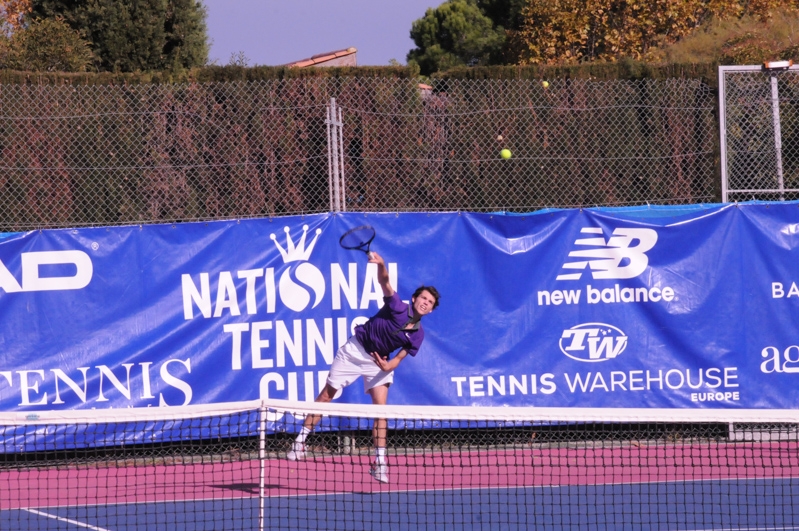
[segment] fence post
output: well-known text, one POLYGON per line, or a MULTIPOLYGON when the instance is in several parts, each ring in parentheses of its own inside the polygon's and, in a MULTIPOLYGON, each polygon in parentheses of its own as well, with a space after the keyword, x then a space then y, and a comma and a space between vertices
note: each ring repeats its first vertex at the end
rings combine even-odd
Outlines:
POLYGON ((334 203, 333 184, 334 177, 333 174, 333 166, 332 168, 333 159, 331 151, 332 139, 332 130, 331 109, 329 104, 326 109, 326 119, 325 119, 327 138, 327 148, 328 170, 329 207, 330 213, 335 211, 334 203))
POLYGON ((328 129, 328 152, 329 182, 331 197, 331 211, 339 213, 342 209, 341 205, 342 200, 340 184, 343 180, 342 170, 343 162, 343 146, 339 148, 339 140, 343 142, 343 138, 341 134, 342 125, 340 108, 337 107, 335 98, 331 98, 327 111, 327 117, 326 122, 328 129), (341 163, 340 165, 340 157, 342 157, 341 163))
POLYGON ((780 193, 780 200, 784 200, 784 183, 782 155, 781 136, 780 114, 779 105, 778 80, 776 73, 772 72, 770 76, 772 104, 772 110, 774 129, 774 137, 777 175, 778 181, 778 189, 780 193))
POLYGON ((338 121, 337 121, 339 136, 339 159, 340 201, 341 211, 345 212, 347 211, 346 202, 346 193, 344 169, 344 150, 343 127, 343 121, 341 108, 338 106, 338 121))
POLYGON ((728 202, 728 183, 727 160, 727 142, 726 121, 725 66, 718 66, 719 97, 719 119, 720 149, 720 167, 721 189, 721 201, 724 203, 728 202))

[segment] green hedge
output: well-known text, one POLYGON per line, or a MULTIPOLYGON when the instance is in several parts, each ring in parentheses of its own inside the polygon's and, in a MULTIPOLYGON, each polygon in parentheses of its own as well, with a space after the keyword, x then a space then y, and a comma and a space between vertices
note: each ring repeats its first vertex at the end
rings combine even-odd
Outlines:
MULTIPOLYGON (((47 73, 0 70, 0 84, 34 84, 51 85, 55 84, 82 85, 137 84, 160 84, 198 82, 268 81, 277 80, 322 78, 348 78, 352 77, 369 78, 411 79, 418 76, 414 68, 400 66, 321 68, 310 68, 268 67, 209 66, 177 73, 164 72, 119 74, 109 73, 47 73)), ((612 63, 591 63, 569 66, 523 66, 460 67, 434 74, 432 79, 472 79, 491 80, 526 79, 586 79, 609 80, 667 79, 672 78, 700 79, 712 87, 717 86, 718 64, 683 64, 655 65, 629 60, 623 60, 612 63)))
POLYGON ((160 72, 128 73, 58 73, 0 70, 0 84, 77 85, 120 85, 198 83, 247 81, 267 81, 297 79, 330 78, 374 78, 407 79, 415 77, 414 69, 406 67, 358 67, 324 68, 255 67, 248 68, 233 66, 210 66, 176 73, 160 72))
POLYGON ((444 79, 578 79, 613 80, 670 79, 674 78, 689 79, 700 79, 710 87, 717 88, 718 64, 684 64, 656 65, 630 60, 623 60, 611 63, 591 63, 569 66, 500 66, 467 68, 463 67, 436 74, 433 78, 444 79))

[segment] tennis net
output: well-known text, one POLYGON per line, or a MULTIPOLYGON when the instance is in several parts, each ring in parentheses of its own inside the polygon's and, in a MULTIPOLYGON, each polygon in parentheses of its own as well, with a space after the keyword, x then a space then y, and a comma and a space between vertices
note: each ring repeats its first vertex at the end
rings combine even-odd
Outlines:
POLYGON ((0 530, 68 529, 119 530, 168 529, 180 530, 325 529, 742 529, 799 529, 799 415, 792 411, 511 408, 458 408, 253 401, 242 403, 173 408, 17 413, 0 414, 0 530), (386 421, 385 458, 373 449, 373 428, 386 421), (306 418, 320 414, 321 421, 301 445, 296 442, 306 418))

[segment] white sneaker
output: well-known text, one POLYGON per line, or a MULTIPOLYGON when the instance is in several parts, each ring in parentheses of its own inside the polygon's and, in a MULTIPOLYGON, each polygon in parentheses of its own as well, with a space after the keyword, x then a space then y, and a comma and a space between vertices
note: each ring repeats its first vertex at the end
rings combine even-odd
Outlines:
POLYGON ((388 474, 388 466, 385 464, 381 464, 375 463, 371 465, 370 474, 373 478, 379 482, 384 483, 389 483, 388 474))
POLYGON ((306 451, 305 444, 301 443, 293 442, 291 450, 286 453, 286 458, 291 461, 296 461, 303 460, 306 456, 306 451))

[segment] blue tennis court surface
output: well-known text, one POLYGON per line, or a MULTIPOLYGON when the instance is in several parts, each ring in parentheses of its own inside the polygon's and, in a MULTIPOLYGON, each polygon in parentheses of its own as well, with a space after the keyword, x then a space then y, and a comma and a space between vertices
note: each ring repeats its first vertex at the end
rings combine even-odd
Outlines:
MULTIPOLYGON (((265 499, 263 529, 329 529, 362 530, 385 529, 414 531, 424 529, 483 530, 494 529, 579 530, 590 529, 613 530, 637 529, 644 530, 799 530, 799 507, 792 503, 799 498, 799 478, 766 478, 761 479, 619 484, 441 490, 396 491, 292 496, 273 496, 265 499)), ((258 529, 259 503, 258 497, 246 496, 221 500, 137 503, 113 505, 0 510, 0 529, 11 531, 86 529, 124 531, 165 530, 174 531, 258 529)))

